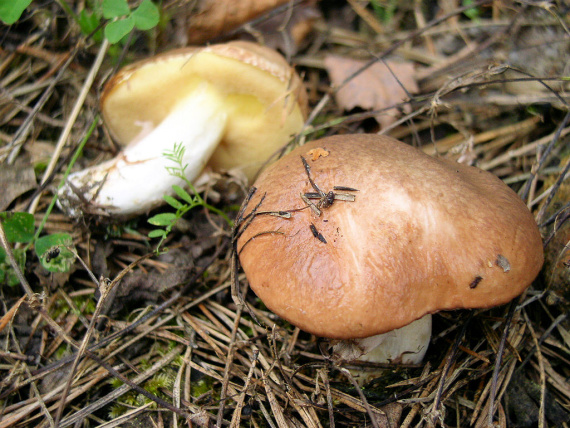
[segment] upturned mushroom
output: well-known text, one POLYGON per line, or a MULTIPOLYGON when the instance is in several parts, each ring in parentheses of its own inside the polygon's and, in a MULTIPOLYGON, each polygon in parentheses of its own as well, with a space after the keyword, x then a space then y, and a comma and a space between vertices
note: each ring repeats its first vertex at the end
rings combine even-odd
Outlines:
POLYGON ((298 76, 281 55, 269 48, 251 42, 231 42, 202 48, 186 48, 169 52, 125 67, 107 83, 101 98, 101 108, 105 124, 116 141, 124 147, 116 158, 70 175, 65 186, 59 192, 60 203, 73 216, 85 210, 86 201, 92 210, 102 214, 127 216, 143 213, 161 203, 163 195, 170 193, 172 185, 182 183, 166 169, 175 165, 162 154, 180 144, 186 149, 182 163, 187 165, 187 178, 192 181, 208 166, 217 171, 240 168, 250 181, 262 165, 302 127, 306 111, 306 94, 298 76))
POLYGON ((431 331, 431 313, 462 308, 486 308, 504 304, 522 293, 536 277, 543 263, 542 241, 534 218, 516 193, 495 176, 477 168, 429 156, 410 146, 385 136, 371 135, 345 135, 316 140, 298 148, 267 168, 254 183, 256 191, 247 206, 237 245, 240 262, 252 289, 270 310, 299 328, 315 335, 338 340, 333 350, 337 358, 344 360, 366 359, 381 362, 419 363, 428 347, 431 331))

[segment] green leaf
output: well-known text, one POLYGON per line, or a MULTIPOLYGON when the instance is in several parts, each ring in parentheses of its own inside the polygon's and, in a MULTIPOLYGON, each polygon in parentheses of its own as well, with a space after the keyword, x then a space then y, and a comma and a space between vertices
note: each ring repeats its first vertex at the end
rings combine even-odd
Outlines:
POLYGON ((133 30, 135 22, 134 18, 131 16, 127 17, 127 18, 111 22, 109 22, 105 28, 105 36, 110 43, 114 44, 118 42, 133 30))
POLYGON ((128 5, 127 0, 103 0, 102 4, 103 16, 106 19, 111 19, 129 15, 131 11, 128 5))
POLYGON ((158 25, 160 16, 158 8, 149 0, 143 0, 139 7, 133 11, 132 15, 135 20, 135 24, 136 28, 143 31, 152 29, 158 25))
POLYGON ((391 20, 392 20, 398 4, 397 0, 382 1, 378 0, 372 0, 370 3, 379 21, 384 24, 390 24, 391 20))
POLYGON ((167 195, 164 195, 163 198, 169 205, 178 210, 183 208, 185 206, 181 202, 171 196, 167 195))
POLYGON ((0 212, 0 220, 2 222, 8 242, 13 243, 19 242, 24 243, 30 242, 34 236, 34 217, 31 213, 17 212, 0 212))
POLYGON ((148 235, 149 238, 161 238, 166 236, 166 231, 162 229, 157 229, 150 231, 148 235))
MULTIPOLYGON (((83 34, 87 36, 97 29, 100 24, 101 20, 99 16, 95 13, 91 13, 84 9, 80 13, 78 21, 80 28, 83 34)), ((93 36, 96 41, 100 41, 102 37, 102 30, 98 30, 93 36)))
POLYGON ((190 205, 194 205, 195 203, 195 199, 190 196, 186 190, 177 185, 173 185, 172 188, 177 195, 186 202, 190 204, 190 205))
POLYGON ((30 5, 32 0, 0 0, 0 20, 4 22, 5 24, 10 25, 14 23, 19 19, 26 8, 30 5))
MULTIPOLYGON (((20 281, 10 263, 7 259, 6 253, 4 249, 0 247, 0 284, 6 284, 11 287, 17 285, 20 281)), ((23 271, 25 267, 26 257, 26 252, 22 249, 14 249, 13 252, 14 257, 21 271, 23 271)))
POLYGON ((5 279, 7 284, 9 287, 13 287, 17 285, 20 281, 14 270, 10 268, 10 269, 7 270, 5 279))
POLYGON ((38 239, 35 244, 35 251, 39 258, 42 265, 50 272, 65 272, 69 271, 75 260, 75 254, 66 247, 70 248, 74 251, 72 239, 70 235, 65 233, 46 235, 38 239))
MULTIPOLYGON (((466 10, 465 9, 464 14, 470 19, 476 21, 479 19, 481 13, 479 8, 474 7, 466 10)), ((468 6, 474 3, 474 1, 472 0, 463 0, 462 5, 464 6, 468 6)))
POLYGON ((162 213, 156 215, 149 219, 148 218, 148 223, 149 223, 156 226, 169 226, 171 225, 178 220, 178 217, 173 213, 162 213))

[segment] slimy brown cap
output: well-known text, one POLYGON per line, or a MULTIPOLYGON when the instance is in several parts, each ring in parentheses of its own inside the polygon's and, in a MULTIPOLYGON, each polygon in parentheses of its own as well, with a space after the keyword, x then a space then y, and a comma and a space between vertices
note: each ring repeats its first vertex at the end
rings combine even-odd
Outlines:
POLYGON ((243 231, 238 241, 239 258, 252 289, 272 311, 305 331, 324 337, 346 339, 372 336, 404 326, 428 313, 461 308, 486 308, 506 303, 523 292, 535 278, 543 263, 542 240, 533 217, 518 195, 494 175, 476 168, 431 157, 399 141, 379 135, 345 135, 316 140, 296 149, 266 169, 254 184, 257 189, 246 210, 247 215, 259 204, 256 216, 243 231), (308 175, 326 197, 320 198, 308 175), (307 199, 315 206, 307 208, 307 199))

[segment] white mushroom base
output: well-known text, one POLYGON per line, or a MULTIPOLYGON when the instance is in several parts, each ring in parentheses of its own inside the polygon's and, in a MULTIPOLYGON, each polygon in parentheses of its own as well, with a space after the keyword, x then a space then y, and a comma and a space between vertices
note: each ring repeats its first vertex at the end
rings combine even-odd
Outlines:
MULTIPOLYGON (((395 364, 418 364, 422 362, 430 342, 432 326, 432 315, 428 314, 404 327, 382 334, 360 339, 354 339, 336 342, 333 346, 333 359, 337 361, 349 362, 354 361, 361 361, 374 363, 395 364)), ((370 378, 380 373, 376 370, 374 372, 364 371, 360 373, 352 372, 359 381, 370 378)))

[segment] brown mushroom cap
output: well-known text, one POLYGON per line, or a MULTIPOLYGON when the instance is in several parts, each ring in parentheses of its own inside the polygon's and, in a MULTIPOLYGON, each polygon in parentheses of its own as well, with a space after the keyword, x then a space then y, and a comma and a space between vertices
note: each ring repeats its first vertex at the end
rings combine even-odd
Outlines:
POLYGON ((222 141, 210 159, 209 165, 218 170, 227 170, 237 166, 250 165, 244 169, 250 179, 264 161, 301 129, 307 109, 306 93, 298 76, 282 56, 272 49, 254 43, 238 41, 201 48, 192 47, 175 50, 124 67, 107 83, 101 98, 101 108, 105 123, 113 137, 122 145, 127 145, 142 138, 166 118, 181 100, 203 82, 208 82, 225 98, 228 120, 222 141))
POLYGON ((324 337, 346 339, 372 336, 404 326, 428 313, 459 308, 483 308, 504 304, 523 292, 535 278, 543 263, 541 236, 533 217, 516 193, 495 176, 480 169, 428 156, 412 147, 388 137, 375 135, 352 135, 331 137, 313 141, 296 149, 266 169, 254 184, 257 190, 247 207, 247 214, 264 198, 257 211, 280 211, 300 209, 306 206, 299 194, 314 192, 299 156, 304 156, 310 166, 312 179, 325 193, 337 186, 356 188, 359 192, 337 191, 356 194, 355 202, 337 200, 318 216, 310 209, 292 212, 289 219, 265 214, 257 215, 238 240, 239 257, 252 289, 272 311, 305 331, 324 337), (326 240, 326 244, 314 236, 315 229, 326 240))

